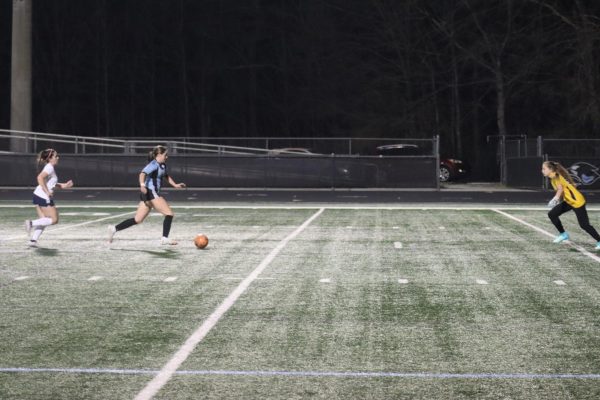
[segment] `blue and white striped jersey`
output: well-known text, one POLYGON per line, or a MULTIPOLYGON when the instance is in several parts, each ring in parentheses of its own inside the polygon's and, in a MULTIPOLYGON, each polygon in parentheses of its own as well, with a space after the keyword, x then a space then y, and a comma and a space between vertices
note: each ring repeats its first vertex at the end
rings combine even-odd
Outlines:
POLYGON ((166 164, 157 162, 156 160, 153 160, 141 171, 146 174, 145 180, 145 184, 148 189, 156 192, 157 194, 160 190, 161 185, 163 177, 168 177, 166 164))

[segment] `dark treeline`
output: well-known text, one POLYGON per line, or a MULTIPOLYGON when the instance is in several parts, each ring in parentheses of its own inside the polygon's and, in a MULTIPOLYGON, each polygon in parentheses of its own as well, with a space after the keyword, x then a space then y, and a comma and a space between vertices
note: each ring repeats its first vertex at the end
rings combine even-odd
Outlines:
POLYGON ((443 152, 479 163, 487 135, 543 135, 547 137, 600 137, 600 1, 572 0, 203 0, 99 0, 95 1, 57 0, 34 2, 34 130, 94 136, 245 136, 325 136, 422 138, 440 134, 443 152))

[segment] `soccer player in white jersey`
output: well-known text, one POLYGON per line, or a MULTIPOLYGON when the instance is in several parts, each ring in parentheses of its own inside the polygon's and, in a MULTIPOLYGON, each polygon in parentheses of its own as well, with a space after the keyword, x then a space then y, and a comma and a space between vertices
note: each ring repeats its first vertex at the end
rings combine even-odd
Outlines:
POLYGON ((174 214, 166 200, 160 194, 161 187, 163 178, 166 178, 170 185, 176 188, 184 188, 187 186, 183 183, 176 183, 167 172, 166 160, 168 159, 167 148, 159 145, 154 148, 149 154, 149 162, 139 175, 140 195, 140 202, 134 218, 127 219, 115 226, 112 225, 108 226, 108 241, 111 243, 116 232, 126 229, 134 225, 142 223, 149 214, 152 208, 159 212, 165 216, 163 223, 163 233, 160 243, 166 245, 177 245, 176 241, 169 239, 169 235, 174 214))
POLYGON ((33 192, 33 203, 36 207, 38 219, 25 221, 25 227, 27 232, 30 237, 29 246, 36 247, 39 239, 46 226, 57 224, 59 219, 58 211, 54 203, 53 197, 55 189, 65 189, 73 186, 73 180, 63 183, 59 183, 55 168, 59 161, 59 156, 55 149, 47 149, 39 153, 37 161, 39 166, 45 165, 37 177, 37 181, 38 185, 33 192))

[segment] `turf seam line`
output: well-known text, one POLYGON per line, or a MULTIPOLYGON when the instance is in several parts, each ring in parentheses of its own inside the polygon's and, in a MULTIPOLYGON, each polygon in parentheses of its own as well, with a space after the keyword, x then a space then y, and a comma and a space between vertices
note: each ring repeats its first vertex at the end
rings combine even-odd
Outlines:
POLYGON ((250 285, 275 258, 282 249, 293 239, 298 235, 314 220, 324 212, 325 208, 321 208, 305 221, 291 233, 281 241, 267 256, 235 289, 192 334, 163 367, 160 371, 138 394, 135 398, 137 400, 147 400, 152 398, 170 379, 180 366, 208 333, 246 290, 250 285))
MULTIPOLYGON (((493 211, 522 224, 531 228, 549 237, 553 238, 556 236, 551 233, 545 230, 527 222, 519 218, 498 209, 491 209, 493 211)), ((600 263, 600 257, 588 251, 582 247, 571 242, 567 242, 566 244, 577 250, 583 254, 596 261, 600 263)))
MULTIPOLYGON (((176 370, 173 375, 210 375, 233 376, 263 376, 267 377, 276 376, 305 377, 339 377, 344 378, 348 377, 361 378, 411 378, 434 379, 545 379, 549 380, 568 379, 590 379, 595 380, 600 379, 600 374, 584 373, 504 373, 445 373, 423 372, 385 372, 349 371, 321 371, 245 370, 176 370)), ((155 370, 133 369, 70 368, 30 368, 18 367, 16 368, 0 368, 0 373, 53 373, 76 374, 106 374, 129 375, 156 375, 161 371, 155 370)))

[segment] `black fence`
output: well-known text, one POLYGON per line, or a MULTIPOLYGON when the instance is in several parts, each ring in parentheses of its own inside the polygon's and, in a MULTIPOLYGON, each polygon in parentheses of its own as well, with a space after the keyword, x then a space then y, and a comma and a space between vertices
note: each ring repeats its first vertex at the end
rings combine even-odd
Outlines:
MULTIPOLYGON (((543 157, 525 157, 523 158, 511 158, 507 159, 507 185, 512 187, 533 188, 537 188, 548 187, 541 173, 541 166, 545 158, 543 157)), ((579 189, 584 190, 600 190, 600 158, 574 158, 552 157, 551 159, 562 164, 569 172, 579 189)))
POLYGON ((542 177, 541 166, 544 160, 550 160, 559 162, 568 169, 570 174, 580 189, 585 190, 600 190, 600 139, 546 139, 539 137, 534 139, 523 137, 518 139, 506 140, 501 147, 503 152, 502 157, 503 163, 503 181, 507 186, 539 189, 548 187, 548 182, 542 177))
MULTIPOLYGON (((437 156, 399 156, 395 157, 367 156, 282 155, 275 156, 189 155, 174 155, 168 160, 169 172, 176 181, 184 182, 190 187, 225 187, 309 188, 439 188, 439 174, 437 156)), ((68 154, 62 153, 57 170, 61 182, 72 178, 78 187, 136 187, 139 172, 148 162, 144 155, 114 155, 68 154)), ((36 184, 37 169, 35 156, 28 154, 0 154, 0 167, 4 173, 0 177, 0 186, 31 186, 36 184)))

